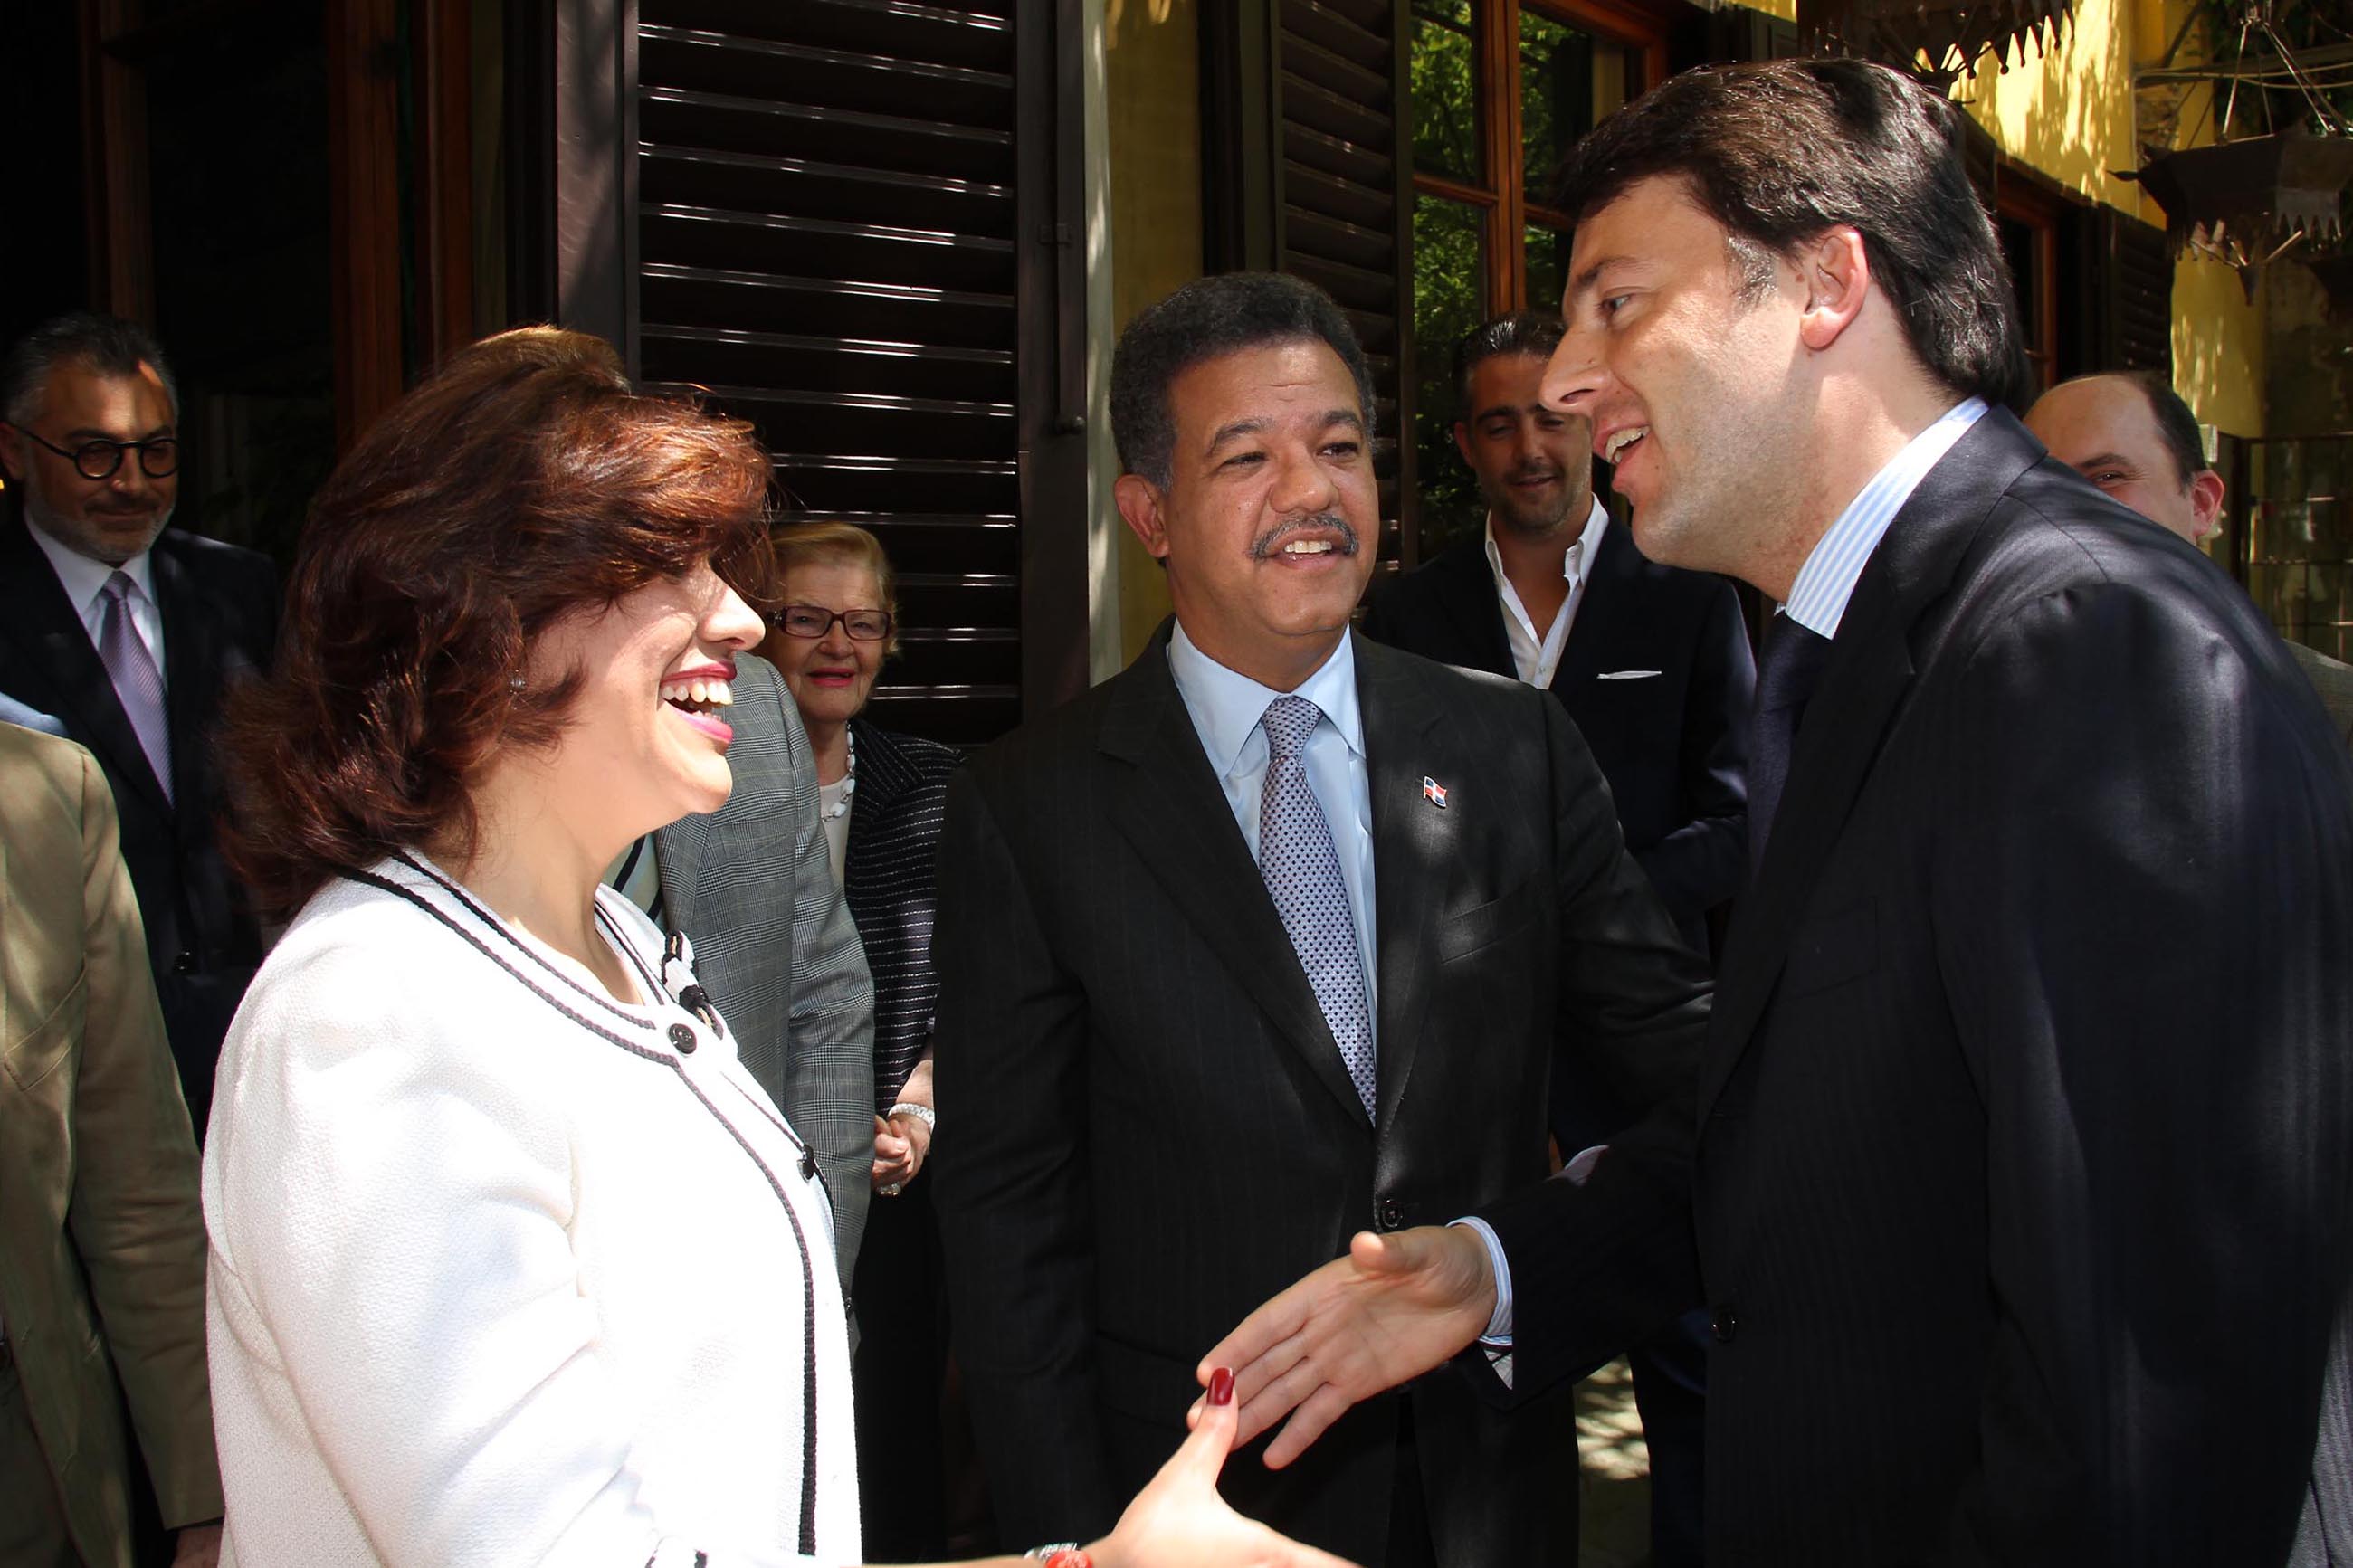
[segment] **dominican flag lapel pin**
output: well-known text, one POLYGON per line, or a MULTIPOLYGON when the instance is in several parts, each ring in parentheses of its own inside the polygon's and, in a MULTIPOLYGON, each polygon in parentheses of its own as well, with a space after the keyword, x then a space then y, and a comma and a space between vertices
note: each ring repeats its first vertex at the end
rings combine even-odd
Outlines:
POLYGON ((1445 787, 1437 783, 1432 777, 1425 776, 1422 782, 1422 795, 1426 801, 1438 807, 1444 808, 1448 806, 1448 793, 1445 787))

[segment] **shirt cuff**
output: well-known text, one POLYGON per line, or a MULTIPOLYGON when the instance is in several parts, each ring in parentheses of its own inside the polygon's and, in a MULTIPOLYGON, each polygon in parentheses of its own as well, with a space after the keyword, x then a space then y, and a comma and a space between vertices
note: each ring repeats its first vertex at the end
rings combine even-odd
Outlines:
POLYGON ((1481 1342, 1493 1348, 1508 1349, 1513 1343, 1514 1301, 1509 1266, 1500 1240, 1486 1221, 1472 1215, 1451 1222, 1451 1226, 1470 1229, 1480 1238, 1486 1251, 1496 1292, 1496 1301, 1481 1342))

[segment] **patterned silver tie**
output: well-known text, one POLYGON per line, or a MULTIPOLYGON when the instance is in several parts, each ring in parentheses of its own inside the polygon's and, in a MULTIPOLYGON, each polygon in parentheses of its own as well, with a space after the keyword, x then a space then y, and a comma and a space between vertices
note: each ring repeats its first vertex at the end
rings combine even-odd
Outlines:
POLYGON ((136 627, 128 598, 137 588, 128 574, 116 570, 102 587, 103 606, 98 651, 167 800, 173 796, 170 742, 163 681, 154 659, 136 627))
POLYGON ((1271 751, 1260 804, 1259 859, 1261 874, 1336 1043, 1344 1064, 1368 1114, 1376 1109, 1375 1052, 1366 984, 1350 904, 1328 823, 1310 786, 1303 757, 1303 745, 1323 716, 1316 705, 1294 695, 1271 702, 1261 720, 1271 751))

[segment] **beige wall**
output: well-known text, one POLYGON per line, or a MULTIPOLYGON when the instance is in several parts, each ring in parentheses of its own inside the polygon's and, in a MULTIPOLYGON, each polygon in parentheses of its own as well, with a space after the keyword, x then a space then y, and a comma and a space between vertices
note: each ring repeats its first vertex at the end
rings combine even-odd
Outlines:
MULTIPOLYGON (((1198 0, 1106 0, 1105 48, 1111 192, 1112 326, 1121 331, 1138 310, 1201 273, 1202 226, 1198 19, 1198 0)), ((1123 525, 1118 525, 1115 552, 1124 661, 1132 658, 1170 608, 1162 570, 1123 525)))
MULTIPOLYGON (((2160 59, 2185 14, 2182 0, 2076 0, 2073 22, 2049 49, 2021 61, 2014 51, 2007 72, 1989 57, 1957 93, 2007 153, 2090 200, 2101 201, 2161 226, 2163 208, 2112 173, 2139 166, 2133 67, 2160 59)), ((2237 436, 2258 436, 2265 430, 2265 323, 2261 301, 2250 306, 2234 272, 2218 262, 2185 255, 2175 268, 2173 338, 2176 384, 2201 420, 2237 436)), ((2189 97, 2177 123, 2177 145, 2212 141, 2214 126, 2201 89, 2189 97)))

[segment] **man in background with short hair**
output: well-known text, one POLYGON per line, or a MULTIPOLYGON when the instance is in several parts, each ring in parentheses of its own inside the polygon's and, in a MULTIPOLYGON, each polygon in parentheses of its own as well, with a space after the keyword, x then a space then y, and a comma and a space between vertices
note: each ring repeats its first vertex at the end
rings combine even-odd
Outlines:
POLYGON ((163 354, 142 330, 117 318, 76 312, 37 328, 0 360, 0 465, 14 501, 0 526, 0 690, 90 750, 103 768, 121 816, 121 852, 136 889, 155 981, 184 1093, 200 1139, 206 1124, 220 1040, 262 955, 261 930, 217 850, 215 823, 223 804, 211 739, 226 690, 243 673, 266 668, 274 648, 280 600, 274 566, 262 555, 169 527, 179 495, 178 391, 163 354))
MULTIPOLYGON (((2024 424, 2060 459, 2122 504, 2200 546, 2217 527, 2226 490, 2221 477, 2207 464, 2196 416, 2169 384, 2149 373, 2105 373, 2075 378, 2051 388, 2029 410, 2024 424)), ((2286 646, 2319 694, 2335 727, 2353 744, 2353 668, 2289 638, 2286 646)))

